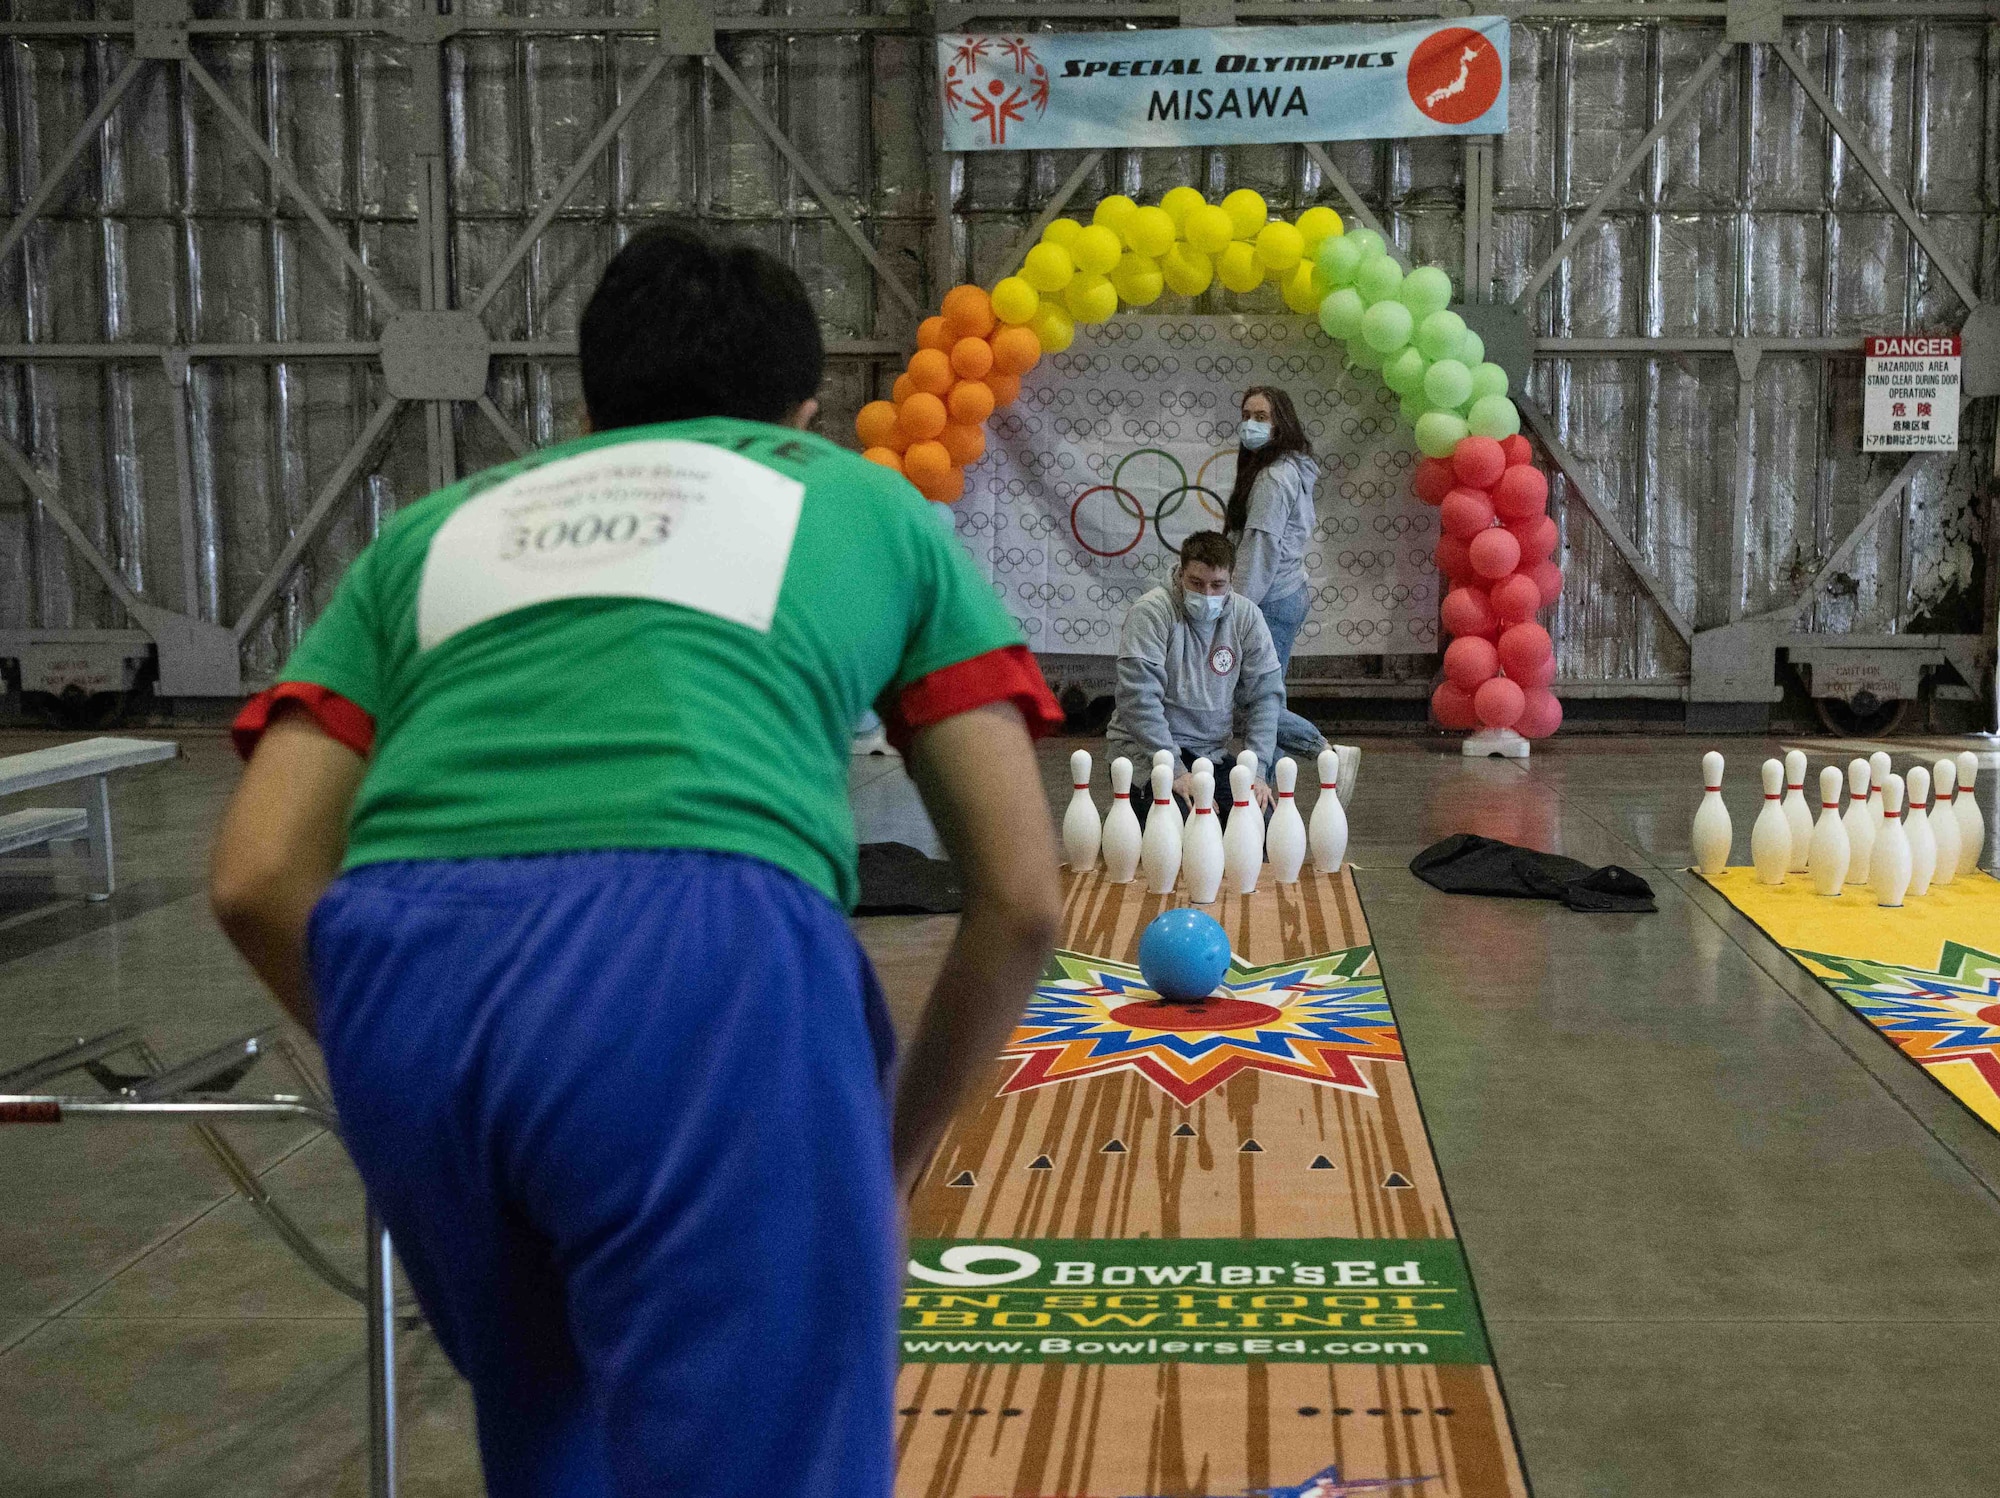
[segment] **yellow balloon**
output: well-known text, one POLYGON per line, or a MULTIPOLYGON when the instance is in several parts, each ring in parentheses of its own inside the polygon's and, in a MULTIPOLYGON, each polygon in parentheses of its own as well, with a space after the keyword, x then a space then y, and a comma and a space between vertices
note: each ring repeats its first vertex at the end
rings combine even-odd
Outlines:
POLYGON ((1192 247, 1210 256, 1221 253, 1235 236, 1233 222, 1228 213, 1221 208, 1205 205, 1190 212, 1182 226, 1183 236, 1192 247))
POLYGON ((1163 274, 1157 262, 1150 257, 1129 251, 1122 258, 1110 278, 1119 298, 1130 306, 1146 306, 1157 300, 1164 289, 1163 274))
POLYGON ((1055 244, 1069 250, 1084 227, 1077 219, 1062 217, 1053 221, 1045 228, 1041 237, 1043 242, 1055 244))
POLYGON ((1161 208, 1148 206, 1136 209, 1124 225, 1122 235, 1134 251, 1155 259, 1165 254, 1175 242, 1178 230, 1171 217, 1161 208))
POLYGON ((1324 206, 1315 206, 1303 211, 1295 223, 1304 241, 1304 254, 1311 255, 1320 242, 1328 238, 1341 236, 1344 232, 1344 223, 1337 211, 1324 206))
POLYGON ((1105 321, 1117 313, 1118 293, 1104 274, 1086 271, 1078 273, 1063 292, 1063 304, 1079 324, 1091 325, 1105 321))
POLYGON ((995 315, 1003 324, 1016 325, 1029 323, 1039 306, 1039 298, 1036 288, 1022 276, 1017 275, 1004 278, 996 284, 991 293, 991 302, 995 315))
POLYGON ((1280 221, 1267 224, 1256 236, 1256 250, 1259 261, 1267 270, 1282 273, 1298 263, 1304 252, 1303 237, 1295 226, 1280 221))
POLYGON ((1223 199, 1221 207, 1231 220, 1234 238, 1245 239, 1253 238, 1265 224, 1269 216, 1266 202, 1259 193, 1246 188, 1233 191, 1223 199))
POLYGON ((1029 324, 1036 336, 1045 354, 1061 353, 1074 342, 1075 330, 1074 321, 1064 307, 1055 301, 1044 299, 1029 324))
POLYGON ((1044 242, 1032 247, 1024 258, 1020 277, 1040 293, 1053 293, 1061 291, 1070 281, 1075 272, 1075 266, 1069 251, 1059 244, 1044 242))
POLYGON ((1160 207, 1169 215, 1177 229, 1183 229, 1190 213, 1207 205, 1205 199, 1199 190, 1191 186, 1180 186, 1169 190, 1161 199, 1160 207))
POLYGON ((1114 194, 1106 197, 1097 204, 1092 214, 1092 224, 1106 227, 1123 237, 1126 225, 1139 206, 1131 197, 1121 194, 1114 194))
POLYGON ((1228 289, 1240 293, 1251 291, 1262 283, 1264 272, 1251 245, 1242 241, 1233 241, 1223 251, 1218 263, 1218 275, 1228 289))
POLYGON ((1104 225, 1092 225, 1080 233, 1070 251, 1079 272, 1094 273, 1101 276, 1113 269, 1124 252, 1124 246, 1116 232, 1104 225))
POLYGON ((1181 296, 1198 296, 1208 289, 1214 278, 1213 262, 1208 255, 1184 243, 1176 243, 1162 260, 1163 278, 1167 287, 1181 296))
POLYGON ((1304 259, 1282 275, 1282 296, 1288 308, 1300 314, 1316 314, 1322 297, 1314 278, 1314 266, 1311 261, 1304 259))

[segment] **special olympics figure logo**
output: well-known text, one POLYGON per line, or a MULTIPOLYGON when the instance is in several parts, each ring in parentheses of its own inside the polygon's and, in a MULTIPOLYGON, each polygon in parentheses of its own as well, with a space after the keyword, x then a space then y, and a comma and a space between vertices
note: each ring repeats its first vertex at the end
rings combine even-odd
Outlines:
POLYGON ((1421 113, 1440 124, 1466 124, 1485 114, 1498 99, 1503 79, 1503 67, 1496 47, 1482 33, 1466 28, 1447 28, 1429 37, 1412 52, 1407 71, 1407 87, 1412 101, 1421 113))
POLYGON ((963 112, 975 126, 984 124, 994 147, 1005 145, 1009 123, 1026 123, 1030 107, 1038 120, 1047 109, 1050 90, 1049 74, 1024 37, 968 36, 956 48, 942 80, 943 107, 954 120, 963 112))

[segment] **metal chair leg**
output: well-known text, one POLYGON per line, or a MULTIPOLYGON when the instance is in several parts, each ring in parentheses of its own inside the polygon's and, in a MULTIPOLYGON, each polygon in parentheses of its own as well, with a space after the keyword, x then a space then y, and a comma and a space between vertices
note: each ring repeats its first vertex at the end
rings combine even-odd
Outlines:
POLYGON ((369 1385, 370 1498, 395 1498, 397 1487, 397 1447, 394 1290, 393 1285, 393 1251, 390 1237, 370 1204, 367 1214, 367 1302, 369 1385))

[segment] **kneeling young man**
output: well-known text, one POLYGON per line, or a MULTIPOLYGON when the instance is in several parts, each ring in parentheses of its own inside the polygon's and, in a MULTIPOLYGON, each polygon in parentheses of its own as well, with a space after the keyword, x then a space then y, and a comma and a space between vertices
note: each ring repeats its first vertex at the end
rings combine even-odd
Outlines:
POLYGON ((1276 728, 1285 702, 1283 672, 1265 620, 1256 605, 1230 589, 1235 549, 1221 532, 1199 532, 1187 538, 1169 582, 1142 595, 1128 611, 1120 636, 1115 709, 1107 729, 1108 753, 1130 757, 1134 766, 1134 807, 1142 821, 1150 804, 1150 767, 1155 752, 1165 749, 1176 755, 1175 795, 1185 806, 1192 796, 1191 764, 1204 756, 1215 762, 1217 810, 1226 821, 1229 805, 1230 744, 1233 720, 1240 715, 1244 726, 1242 746, 1256 752, 1259 769, 1253 792, 1258 807, 1272 804, 1265 776, 1274 759, 1276 728))

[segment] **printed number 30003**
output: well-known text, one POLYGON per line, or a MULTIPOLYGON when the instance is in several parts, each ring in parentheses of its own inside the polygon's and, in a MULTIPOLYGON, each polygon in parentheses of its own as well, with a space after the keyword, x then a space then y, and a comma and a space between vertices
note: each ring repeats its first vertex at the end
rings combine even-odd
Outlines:
POLYGON ((517 526, 512 529, 507 545, 498 558, 505 562, 533 556, 552 557, 584 551, 600 546, 653 546, 669 540, 672 533, 672 516, 659 512, 642 514, 627 512, 609 516, 590 514, 568 520, 550 520, 538 526, 517 526))

